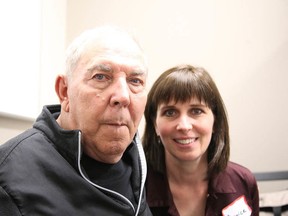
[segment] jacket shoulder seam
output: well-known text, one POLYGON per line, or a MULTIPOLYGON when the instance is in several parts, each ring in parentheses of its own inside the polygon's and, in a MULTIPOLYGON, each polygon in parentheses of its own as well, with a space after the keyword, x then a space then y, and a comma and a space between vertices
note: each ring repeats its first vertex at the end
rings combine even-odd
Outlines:
MULTIPOLYGON (((7 141, 8 142, 2 145, 6 145, 5 144, 9 145, 10 141, 12 144, 7 148, 9 149, 5 150, 6 153, 1 157, 0 162, 0 166, 4 163, 11 153, 12 152, 13 152, 15 148, 17 148, 22 142, 23 144, 23 141, 36 134, 38 132, 36 131, 33 132, 28 135, 26 135, 23 137, 24 134, 19 134, 18 136, 11 140, 7 141), (16 142, 15 140, 16 138, 16 142)), ((30 129, 27 130, 36 130, 32 128, 30 129)), ((23 133, 25 133, 24 131, 23 133)))

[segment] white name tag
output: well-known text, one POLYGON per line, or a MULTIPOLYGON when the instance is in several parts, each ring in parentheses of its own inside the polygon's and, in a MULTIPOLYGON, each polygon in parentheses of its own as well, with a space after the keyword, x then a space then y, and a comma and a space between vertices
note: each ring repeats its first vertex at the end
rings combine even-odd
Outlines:
POLYGON ((242 195, 230 204, 223 209, 222 210, 222 215, 225 216, 251 216, 252 211, 251 210, 251 209, 247 203, 246 199, 244 195, 242 195))

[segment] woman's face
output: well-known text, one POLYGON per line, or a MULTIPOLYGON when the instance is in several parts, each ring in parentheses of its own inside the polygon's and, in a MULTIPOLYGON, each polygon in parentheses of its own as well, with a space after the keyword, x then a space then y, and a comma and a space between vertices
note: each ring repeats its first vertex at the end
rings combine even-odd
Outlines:
POLYGON ((171 101, 167 104, 161 104, 158 106, 155 124, 156 133, 160 137, 165 149, 166 159, 170 160, 187 161, 195 161, 199 160, 207 155, 207 149, 211 140, 212 134, 213 132, 214 116, 210 108, 203 102, 201 102, 197 99, 194 98, 184 103, 171 101))

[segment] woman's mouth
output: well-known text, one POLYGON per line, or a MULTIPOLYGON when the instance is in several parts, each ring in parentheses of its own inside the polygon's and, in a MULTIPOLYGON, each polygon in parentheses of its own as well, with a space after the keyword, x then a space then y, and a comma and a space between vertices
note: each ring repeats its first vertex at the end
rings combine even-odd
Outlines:
POLYGON ((198 138, 191 138, 187 139, 175 139, 176 142, 183 145, 187 145, 192 143, 196 141, 198 138))

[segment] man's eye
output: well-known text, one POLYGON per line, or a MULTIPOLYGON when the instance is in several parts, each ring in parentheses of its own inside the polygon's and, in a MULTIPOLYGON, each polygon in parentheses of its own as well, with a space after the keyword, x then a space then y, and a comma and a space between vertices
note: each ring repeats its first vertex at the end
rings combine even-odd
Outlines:
POLYGON ((95 74, 93 78, 101 81, 104 80, 105 80, 106 76, 102 74, 96 74, 96 76, 95 74))
POLYGON ((134 78, 129 81, 134 85, 143 85, 143 81, 137 78, 134 78))

